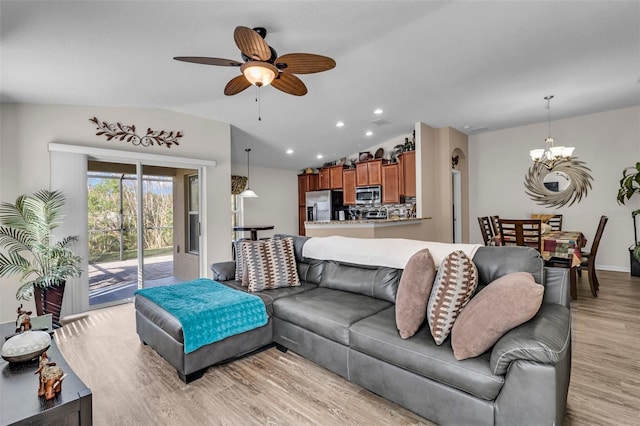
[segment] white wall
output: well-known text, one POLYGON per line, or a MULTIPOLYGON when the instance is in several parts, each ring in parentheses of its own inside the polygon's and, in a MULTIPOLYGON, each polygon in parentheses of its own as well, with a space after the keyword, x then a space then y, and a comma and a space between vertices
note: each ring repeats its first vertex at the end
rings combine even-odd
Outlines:
MULTIPOLYGON (((258 198, 244 198, 244 225, 274 225, 274 230, 259 231, 258 238, 268 237, 278 233, 298 235, 297 178, 298 171, 258 167, 251 165, 249 187, 258 194, 258 198)), ((246 176, 247 172, 246 162, 242 164, 232 164, 231 170, 233 175, 246 176)))
MULTIPOLYGON (((185 157, 216 161, 218 166, 206 169, 207 183, 207 213, 206 220, 208 228, 207 248, 207 263, 231 257, 227 236, 231 233, 229 215, 230 185, 230 125, 223 123, 159 109, 76 106, 1 104, 0 109, 0 200, 13 202, 19 194, 28 194, 50 186, 50 163, 48 144, 52 142, 165 155, 171 157, 185 157), (179 146, 173 146, 169 149, 164 146, 136 147, 124 141, 115 140, 107 141, 104 136, 96 136, 96 126, 88 120, 94 116, 103 121, 136 125, 138 135, 145 132, 148 126, 156 130, 181 130, 184 134, 179 146), (225 235, 224 242, 219 236, 225 235)), ((0 321, 15 320, 17 278, 2 278, 0 285, 0 321)), ((79 229, 75 233, 80 234, 84 231, 79 229)))
POLYGON ((640 158, 640 107, 633 107, 561 120, 552 120, 551 131, 556 145, 575 146, 574 155, 589 166, 594 180, 586 198, 570 207, 552 208, 536 205, 524 192, 524 177, 531 163, 528 150, 544 147, 544 139, 547 135, 547 122, 503 130, 472 135, 469 139, 470 205, 471 242, 482 243, 476 217, 496 214, 504 218, 526 218, 535 212, 559 213, 564 215, 562 229, 582 231, 588 239, 587 248, 591 246, 600 216, 607 215, 609 219, 599 250, 596 264, 599 268, 612 270, 629 271, 628 247, 633 243, 633 227, 630 211, 640 208, 640 196, 623 206, 616 203, 617 191, 623 168, 634 165, 640 158))

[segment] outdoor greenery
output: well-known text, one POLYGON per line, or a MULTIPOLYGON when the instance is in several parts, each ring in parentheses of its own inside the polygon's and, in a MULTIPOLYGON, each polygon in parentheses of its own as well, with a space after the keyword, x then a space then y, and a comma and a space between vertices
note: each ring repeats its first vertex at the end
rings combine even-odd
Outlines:
MULTIPOLYGON (((120 206, 119 179, 107 178, 96 178, 94 183, 88 185, 89 262, 102 261, 120 260, 120 206)), ((145 253, 171 253, 173 244, 173 220, 172 187, 171 182, 151 180, 144 180, 145 189, 143 193, 143 206, 145 230, 144 235, 144 247, 145 253)), ((134 258, 137 246, 136 185, 136 180, 125 179, 122 186, 123 206, 123 213, 122 218, 124 259, 134 258)))
POLYGON ((19 274, 22 284, 15 295, 17 299, 29 300, 33 297, 34 287, 44 288, 62 285, 68 278, 81 276, 79 265, 81 258, 71 251, 70 246, 78 240, 78 236, 68 236, 58 241, 54 241, 53 230, 61 225, 63 216, 62 210, 66 199, 60 191, 41 190, 30 196, 20 195, 13 204, 5 202, 0 203, 0 247, 6 250, 6 254, 0 252, 0 277, 19 274))

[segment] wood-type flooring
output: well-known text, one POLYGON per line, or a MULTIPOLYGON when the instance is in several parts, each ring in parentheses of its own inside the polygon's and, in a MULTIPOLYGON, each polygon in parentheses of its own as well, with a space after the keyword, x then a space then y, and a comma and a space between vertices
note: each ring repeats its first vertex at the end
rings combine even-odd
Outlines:
MULTIPOLYGON (((134 309, 131 303, 93 311, 77 317, 56 332, 55 338, 67 361, 93 392, 93 418, 96 425, 415 425, 432 423, 358 386, 291 352, 283 353, 274 348, 228 364, 209 368, 202 378, 186 385, 178 379, 175 370, 150 348, 141 344, 135 331, 134 309)), ((578 300, 572 302, 573 340, 572 372, 565 425, 640 425, 640 279, 618 272, 599 271, 600 291, 598 299, 591 296, 586 273, 578 282, 578 300)))

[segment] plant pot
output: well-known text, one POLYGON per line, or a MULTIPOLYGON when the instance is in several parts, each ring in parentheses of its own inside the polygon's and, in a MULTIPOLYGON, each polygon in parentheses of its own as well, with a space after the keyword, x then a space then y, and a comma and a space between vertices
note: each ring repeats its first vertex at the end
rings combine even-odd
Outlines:
POLYGON ((54 329, 61 327, 60 318, 63 297, 64 295, 65 281, 58 286, 51 286, 46 288, 34 287, 34 298, 36 306, 36 312, 38 316, 46 314, 52 314, 52 324, 54 329))
POLYGON ((631 276, 638 277, 640 277, 640 261, 639 261, 635 258, 633 254, 634 246, 629 247, 630 259, 630 264, 631 276))

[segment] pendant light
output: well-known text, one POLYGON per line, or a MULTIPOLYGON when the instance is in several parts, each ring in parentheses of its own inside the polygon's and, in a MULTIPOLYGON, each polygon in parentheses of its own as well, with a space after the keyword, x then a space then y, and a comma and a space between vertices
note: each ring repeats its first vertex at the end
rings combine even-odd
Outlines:
POLYGON ((247 152, 247 189, 240 193, 240 196, 247 198, 255 198, 259 196, 252 190, 250 188, 249 183, 250 185, 249 174, 249 154, 251 150, 250 148, 244 150, 247 152))
POLYGON ((530 155, 534 163, 538 163, 550 170, 558 163, 570 159, 575 148, 574 147, 554 146, 554 140, 551 136, 551 118, 550 101, 555 96, 551 95, 543 98, 547 101, 548 117, 548 135, 545 139, 545 148, 541 149, 535 149, 530 151, 530 155))

